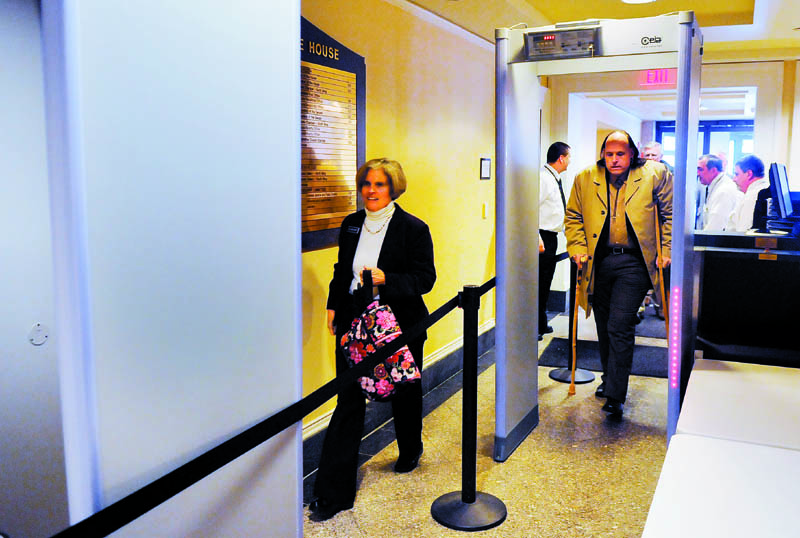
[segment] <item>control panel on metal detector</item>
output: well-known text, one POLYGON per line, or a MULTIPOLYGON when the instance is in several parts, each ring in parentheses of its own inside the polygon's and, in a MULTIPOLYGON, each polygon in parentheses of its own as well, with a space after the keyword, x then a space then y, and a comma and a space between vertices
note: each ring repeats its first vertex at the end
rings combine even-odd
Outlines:
POLYGON ((527 60, 543 60, 591 57, 599 54, 598 45, 598 28, 585 28, 581 29, 566 29, 543 32, 531 32, 525 34, 525 51, 527 60))

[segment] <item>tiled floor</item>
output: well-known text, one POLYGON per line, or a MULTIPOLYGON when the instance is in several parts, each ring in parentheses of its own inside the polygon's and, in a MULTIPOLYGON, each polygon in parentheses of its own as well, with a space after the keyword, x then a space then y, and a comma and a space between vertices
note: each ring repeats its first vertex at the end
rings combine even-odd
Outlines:
MULTIPOLYGON (((551 368, 539 367, 539 425, 504 464, 491 460, 494 432, 494 390, 495 370, 493 366, 480 375, 477 462, 477 489, 494 495, 505 503, 508 514, 502 525, 470 535, 494 537, 640 537, 666 451, 667 380, 632 376, 623 420, 611 422, 600 409, 603 401, 593 397, 598 381, 577 386, 577 395, 567 395, 568 385, 551 380, 547 374, 551 368)), ((425 450, 419 467, 410 474, 398 475, 391 470, 398 453, 394 442, 362 466, 359 472, 360 485, 354 508, 324 522, 304 522, 305 537, 463 537, 465 532, 452 530, 435 522, 430 513, 431 504, 441 495, 461 489, 461 391, 425 417, 423 437, 425 450)), ((561 319, 554 319, 555 336, 562 334, 561 319)), ((547 335, 543 345, 553 336, 547 335)))

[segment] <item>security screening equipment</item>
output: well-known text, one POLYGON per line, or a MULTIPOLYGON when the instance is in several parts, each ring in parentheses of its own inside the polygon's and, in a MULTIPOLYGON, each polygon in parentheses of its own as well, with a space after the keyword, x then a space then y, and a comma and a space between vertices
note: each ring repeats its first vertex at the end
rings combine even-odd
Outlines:
POLYGON ((669 285, 669 352, 668 438, 675 432, 681 396, 693 360, 696 312, 693 308, 694 291, 692 282, 696 152, 702 39, 693 11, 660 16, 622 20, 589 20, 532 28, 496 29, 496 245, 497 290, 496 295, 496 423, 494 459, 503 462, 538 423, 537 319, 538 289, 535 276, 538 272, 538 176, 542 165, 539 153, 542 105, 545 91, 541 86, 539 76, 677 68, 676 161, 674 184, 671 281, 669 285))
POLYGON ((531 32, 525 34, 525 56, 528 61, 535 61, 588 57, 592 57, 598 49, 599 39, 598 26, 588 28, 568 29, 561 29, 549 31, 531 32))
MULTIPOLYGON (((678 34, 675 30, 675 15, 638 19, 616 20, 595 20, 556 24, 552 26, 521 30, 524 40, 524 61, 542 61, 546 60, 583 58, 599 56, 605 57, 678 50, 678 34), (632 21, 640 21, 639 26, 633 26, 632 21)), ((520 61, 518 57, 510 61, 520 61)))
MULTIPOLYGON (((504 462, 538 423, 538 285, 538 178, 541 165, 539 153, 543 92, 538 76, 670 68, 677 68, 676 167, 674 182, 671 296, 670 306, 668 438, 675 431, 680 400, 682 368, 691 366, 696 319, 693 309, 692 269, 694 214, 685 210, 694 207, 696 149, 699 103, 701 37, 693 12, 681 12, 671 15, 638 19, 584 21, 527 29, 496 29, 496 313, 495 336, 496 370, 496 415, 494 460, 504 462)), ((436 522, 457 530, 483 530, 501 524, 507 513, 501 500, 485 493, 465 499, 464 491, 439 497, 430 510, 436 522)))

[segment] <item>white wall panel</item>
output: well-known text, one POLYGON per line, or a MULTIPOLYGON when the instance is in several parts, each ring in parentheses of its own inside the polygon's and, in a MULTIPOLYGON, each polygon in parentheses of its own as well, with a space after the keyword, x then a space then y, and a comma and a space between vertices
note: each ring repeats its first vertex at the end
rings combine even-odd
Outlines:
MULTIPOLYGON (((85 216, 85 265, 90 348, 82 356, 95 377, 97 460, 100 505, 108 505, 300 397, 299 274, 299 2, 141 2, 98 1, 65 2, 61 16, 66 38, 66 109, 75 112, 69 119, 76 155, 71 180, 83 184, 85 216)), ((294 428, 215 474, 117 534, 128 536, 180 536, 204 534, 226 536, 292 536, 300 533, 300 430, 294 428)))

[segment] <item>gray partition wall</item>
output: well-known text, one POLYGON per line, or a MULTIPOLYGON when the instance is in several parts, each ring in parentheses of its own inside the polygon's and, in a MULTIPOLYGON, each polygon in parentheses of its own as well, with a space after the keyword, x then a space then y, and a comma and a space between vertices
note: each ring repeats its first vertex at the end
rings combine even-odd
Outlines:
POLYGON ((494 459, 503 462, 538 423, 538 330, 538 213, 541 111, 543 90, 536 74, 523 66, 507 65, 508 49, 505 29, 497 29, 496 147, 497 163, 496 202, 496 270, 497 274, 495 347, 496 351, 496 423, 494 459))
POLYGON ((538 423, 537 333, 538 243, 538 192, 541 99, 539 77, 578 73, 597 73, 658 68, 677 68, 678 80, 676 145, 671 296, 674 304, 669 337, 670 387, 668 418, 668 436, 673 433, 678 414, 681 369, 690 368, 693 352, 695 324, 691 306, 694 291, 691 284, 693 221, 686 208, 694 207, 697 124, 699 105, 699 79, 702 38, 692 11, 641 19, 581 21, 536 28, 496 29, 496 126, 497 180, 497 286, 496 351, 497 357, 495 459, 502 462, 538 423))
MULTIPOLYGON (((299 1, 279 2, 67 0, 42 2, 57 303, 70 518, 74 523, 130 493, 301 398, 300 279, 300 10, 299 1)), ((243 456, 118 531, 113 536, 301 536, 301 428, 298 424, 243 456)))
POLYGON ((66 481, 64 463, 57 346, 58 339, 53 302, 53 272, 47 167, 41 45, 38 0, 0 0, 0 156, 0 320, 0 528, 0 532, 12 537, 42 537, 51 535, 68 524, 66 481))

